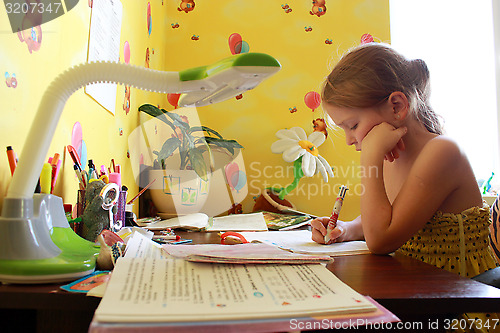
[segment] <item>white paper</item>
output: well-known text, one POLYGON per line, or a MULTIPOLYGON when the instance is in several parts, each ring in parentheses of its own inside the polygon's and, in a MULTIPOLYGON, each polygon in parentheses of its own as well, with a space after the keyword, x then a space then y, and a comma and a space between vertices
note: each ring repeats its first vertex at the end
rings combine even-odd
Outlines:
POLYGON ((294 264, 306 264, 326 262, 330 261, 332 257, 306 254, 294 253, 264 243, 247 243, 243 244, 226 245, 216 244, 182 245, 174 245, 166 244, 162 245, 163 250, 175 258, 184 259, 191 261, 200 262, 240 263, 252 263, 261 264, 276 263, 283 264, 287 263, 294 264))
POLYGON ((200 230, 206 227, 210 218, 206 214, 202 213, 194 213, 192 214, 188 214, 186 215, 154 222, 143 227, 149 230, 163 230, 169 228, 180 228, 200 230))
POLYGON ((259 213, 243 214, 235 214, 212 218, 212 224, 206 229, 209 231, 264 231, 268 230, 266 222, 262 213, 260 211, 259 213))
POLYGON ((122 258, 116 265, 103 298, 93 317, 99 322, 166 322, 244 319, 272 318, 347 313, 358 313, 377 310, 374 305, 342 282, 334 275, 320 264, 304 265, 243 265, 194 263, 177 259, 164 259, 122 258))
MULTIPOLYGON (((118 0, 94 0, 92 6, 87 62, 98 61, 106 61, 119 62, 120 40, 122 20, 122 3, 118 0)), ((112 83, 100 83, 85 86, 85 92, 103 107, 114 115, 115 111, 117 85, 112 83)))
MULTIPOLYGON (((161 245, 153 241, 146 236, 138 232, 134 232, 129 240, 128 240, 126 248, 124 258, 154 258, 165 259, 170 257, 164 250, 163 252, 161 245)), ((119 258, 118 261, 119 261, 123 258, 119 258)))
POLYGON ((334 256, 357 254, 370 253, 365 241, 355 241, 334 243, 329 245, 320 244, 313 241, 311 231, 305 230, 291 230, 289 231, 248 232, 240 232, 249 242, 256 241, 277 246, 281 248, 289 250, 297 253, 318 254, 334 256))
POLYGON ((219 231, 266 231, 268 230, 266 222, 262 213, 243 214, 233 214, 225 216, 209 218, 205 213, 194 213, 149 224, 143 227, 151 230, 162 230, 168 228, 180 228, 192 230, 219 231))

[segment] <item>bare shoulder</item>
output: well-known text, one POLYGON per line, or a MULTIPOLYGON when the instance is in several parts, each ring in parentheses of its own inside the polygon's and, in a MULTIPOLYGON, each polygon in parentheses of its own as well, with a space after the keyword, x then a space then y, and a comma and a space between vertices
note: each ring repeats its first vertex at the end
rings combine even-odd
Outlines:
POLYGON ((427 142, 423 148, 420 154, 419 159, 423 159, 427 161, 431 160, 438 165, 441 164, 449 166, 451 164, 457 166, 456 163, 464 162, 467 161, 463 152, 458 144, 452 139, 446 136, 440 135, 432 139, 427 142))
POLYGON ((434 202, 438 203, 435 208, 440 211, 458 213, 470 207, 481 205, 482 200, 474 173, 470 164, 465 154, 456 142, 448 137, 444 136, 438 136, 428 141, 422 149, 412 168, 412 177, 419 185, 423 184, 428 187, 433 187, 436 196, 441 196, 434 202))
POLYGON ((458 144, 451 138, 444 136, 437 136, 427 142, 421 151, 415 162, 414 169, 416 175, 426 179, 432 183, 438 183, 447 188, 451 191, 460 188, 465 188, 469 191, 473 187, 477 187, 477 183, 470 164, 466 156, 458 144))

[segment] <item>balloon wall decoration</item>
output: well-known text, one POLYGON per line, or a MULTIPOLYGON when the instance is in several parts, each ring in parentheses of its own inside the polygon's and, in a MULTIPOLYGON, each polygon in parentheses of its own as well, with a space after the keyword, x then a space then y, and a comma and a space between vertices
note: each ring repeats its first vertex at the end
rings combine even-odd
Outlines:
POLYGON ((307 93, 304 98, 304 101, 307 107, 309 107, 313 112, 320 106, 321 102, 321 99, 320 94, 314 91, 311 91, 307 93))

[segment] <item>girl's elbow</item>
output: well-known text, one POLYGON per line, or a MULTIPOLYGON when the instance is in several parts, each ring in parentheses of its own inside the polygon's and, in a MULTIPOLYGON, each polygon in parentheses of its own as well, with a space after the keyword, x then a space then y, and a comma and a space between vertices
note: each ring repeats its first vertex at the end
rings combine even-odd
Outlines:
POLYGON ((391 253, 397 250, 397 246, 396 248, 390 244, 388 244, 383 242, 369 241, 367 239, 366 243, 368 248, 372 254, 381 255, 386 255, 391 253))

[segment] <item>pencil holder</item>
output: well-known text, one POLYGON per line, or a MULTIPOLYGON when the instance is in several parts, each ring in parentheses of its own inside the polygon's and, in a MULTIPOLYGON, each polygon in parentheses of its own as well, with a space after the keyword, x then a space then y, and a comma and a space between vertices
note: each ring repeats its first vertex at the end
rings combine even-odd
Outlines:
POLYGON ((77 197, 77 202, 76 217, 80 217, 83 213, 85 209, 86 203, 85 197, 86 191, 84 190, 78 190, 77 197))

